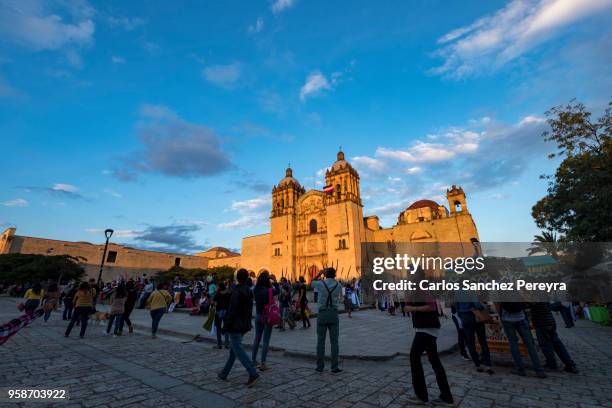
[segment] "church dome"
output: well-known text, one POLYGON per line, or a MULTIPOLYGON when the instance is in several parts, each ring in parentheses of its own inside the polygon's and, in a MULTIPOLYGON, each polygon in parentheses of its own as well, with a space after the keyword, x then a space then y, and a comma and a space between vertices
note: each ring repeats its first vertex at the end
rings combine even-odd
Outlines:
POLYGON ((439 207, 439 204, 431 200, 423 199, 415 202, 408 207, 407 210, 411 210, 415 209, 428 207, 432 209, 433 210, 437 211, 439 207))
POLYGON ((292 185, 299 187, 300 187, 300 185, 298 181, 293 177, 292 172, 292 170, 289 166, 286 170, 286 174, 284 178, 278 183, 278 187, 280 187, 292 185))
POLYGON ((337 171, 343 169, 347 167, 352 168, 350 164, 345 160, 345 156, 343 152, 340 150, 337 154, 337 161, 333 163, 331 167, 331 171, 337 171))

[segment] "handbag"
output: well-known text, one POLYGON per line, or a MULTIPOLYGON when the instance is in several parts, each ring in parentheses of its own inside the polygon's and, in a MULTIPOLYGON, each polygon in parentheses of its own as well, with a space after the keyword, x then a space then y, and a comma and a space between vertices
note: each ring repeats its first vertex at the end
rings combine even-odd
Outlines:
POLYGON ((491 317, 489 313, 486 309, 481 310, 477 309, 472 310, 472 311, 474 315, 477 322, 487 322, 491 320, 491 317))
POLYGON ((264 307, 264 321, 268 324, 274 326, 280 324, 281 321, 280 316, 280 311, 279 307, 277 303, 273 298, 273 292, 271 288, 269 288, 268 291, 269 296, 269 300, 268 304, 264 307))
POLYGON ((215 305, 211 305, 209 309, 208 316, 206 321, 203 326, 205 330, 211 332, 212 328, 214 325, 216 309, 215 305))

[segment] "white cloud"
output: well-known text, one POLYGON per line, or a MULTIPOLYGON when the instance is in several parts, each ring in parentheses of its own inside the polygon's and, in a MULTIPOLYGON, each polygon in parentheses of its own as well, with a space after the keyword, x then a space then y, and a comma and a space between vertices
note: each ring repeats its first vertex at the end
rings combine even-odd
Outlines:
POLYGON ((73 185, 69 184, 59 183, 55 183, 51 188, 51 190, 60 192, 73 193, 75 192, 79 189, 73 185))
POLYGON ((433 69, 433 73, 456 79, 490 70, 494 70, 515 59, 544 42, 558 35, 573 24, 582 19, 599 14, 612 6, 612 0, 514 0, 493 15, 482 18, 467 26, 456 29, 442 36, 438 41, 441 47, 436 54, 445 60, 442 65, 433 69))
POLYGON ((202 73, 206 80, 218 86, 227 88, 233 86, 240 78, 242 69, 240 63, 235 62, 227 65, 213 65, 203 69, 202 73))
POLYGON ((320 94, 322 91, 331 89, 331 86, 326 77, 319 71, 314 71, 308 75, 304 84, 301 88, 300 93, 300 98, 303 102, 308 97, 314 96, 320 94))
POLYGON ((130 18, 131 17, 119 16, 115 17, 110 15, 107 20, 111 27, 118 27, 123 29, 127 31, 131 31, 145 24, 146 20, 142 18, 138 17, 134 17, 130 18))
POLYGON ((230 208, 225 211, 238 213, 238 218, 228 222, 217 224, 218 228, 225 230, 230 230, 239 229, 243 230, 267 225, 269 218, 269 213, 271 205, 271 199, 269 195, 266 195, 242 201, 233 201, 230 208))
POLYGON ((20 198, 16 198, 18 199, 9 200, 2 203, 2 205, 6 206, 7 207, 25 207, 29 205, 29 203, 27 200, 20 198))
POLYGON ((113 197, 117 198, 121 198, 123 196, 119 193, 114 191, 115 190, 108 189, 104 189, 103 192, 113 197))
POLYGON ((547 120, 545 118, 536 116, 527 115, 520 120, 519 125, 520 126, 521 126, 532 124, 543 123, 547 120))
MULTIPOLYGON (((130 230, 114 230, 113 235, 113 237, 118 238, 131 238, 136 237, 142 234, 143 232, 144 231, 130 230)), ((85 231, 92 234, 104 234, 105 229, 95 228, 86 228, 85 231)))
POLYGON ((0 36, 36 51, 45 50, 56 50, 66 47, 79 47, 88 45, 92 43, 95 29, 95 25, 91 17, 96 11, 84 1, 71 6, 60 2, 61 10, 69 15, 72 21, 65 21, 63 17, 49 10, 51 4, 38 0, 7 0, 0 5, 0 36))
POLYGON ((264 21, 262 17, 258 17, 255 23, 251 25, 247 28, 247 31, 252 34, 254 34, 258 33, 262 31, 264 27, 264 21))
POLYGON ((119 56, 112 56, 111 59, 112 62, 116 64, 121 64, 125 63, 125 59, 123 57, 119 56))
POLYGON ((278 14, 294 6, 297 2, 296 0, 274 0, 273 5, 272 3, 271 9, 274 14, 278 14))

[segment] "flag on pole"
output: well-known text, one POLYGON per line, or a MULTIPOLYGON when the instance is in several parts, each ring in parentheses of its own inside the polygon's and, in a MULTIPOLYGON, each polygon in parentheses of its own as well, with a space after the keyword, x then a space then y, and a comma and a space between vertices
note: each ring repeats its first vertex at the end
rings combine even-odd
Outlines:
POLYGON ((331 185, 326 185, 328 186, 324 186, 322 191, 327 194, 332 194, 334 191, 334 187, 331 185))

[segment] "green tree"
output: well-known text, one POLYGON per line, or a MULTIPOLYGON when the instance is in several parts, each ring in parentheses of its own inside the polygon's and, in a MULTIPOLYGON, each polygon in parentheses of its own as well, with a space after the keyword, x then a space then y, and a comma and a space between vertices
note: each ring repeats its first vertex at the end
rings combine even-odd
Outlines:
POLYGON ((19 254, 17 253, 0 255, 0 283, 5 284, 11 284, 52 280, 57 281, 81 280, 85 273, 84 268, 78 263, 79 259, 66 255, 57 255, 53 256, 29 254, 19 254))
POLYGON ((528 250, 528 255, 533 255, 539 253, 545 253, 551 256, 555 259, 559 260, 559 252, 561 252, 563 248, 563 242, 564 238, 557 239, 557 234, 551 231, 543 231, 541 235, 535 235, 534 240, 528 250))
POLYGON ((538 201, 532 208, 532 215, 538 227, 562 234, 567 241, 582 242, 606 242, 612 240, 612 205, 610 199, 612 195, 612 100, 600 118, 593 120, 583 104, 572 100, 568 105, 553 108, 546 113, 550 129, 543 134, 546 141, 556 142, 558 151, 548 157, 564 157, 554 175, 541 176, 549 181, 547 195, 538 201))

